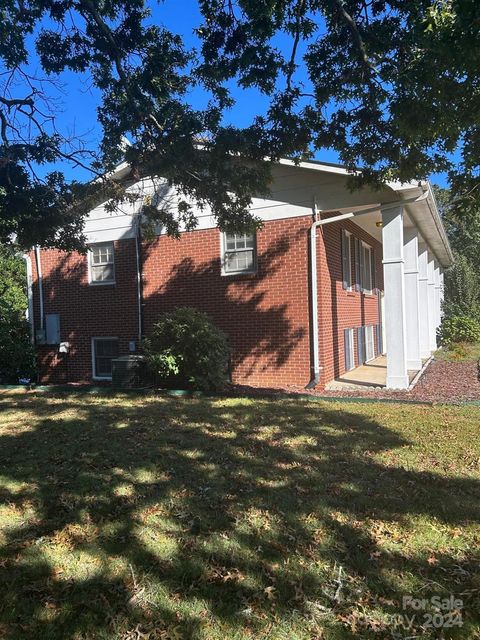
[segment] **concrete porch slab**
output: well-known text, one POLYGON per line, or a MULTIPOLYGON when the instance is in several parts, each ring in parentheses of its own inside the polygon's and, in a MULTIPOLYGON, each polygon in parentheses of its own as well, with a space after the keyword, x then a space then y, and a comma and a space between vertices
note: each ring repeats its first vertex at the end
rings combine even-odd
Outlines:
MULTIPOLYGON (((326 390, 338 391, 339 390, 347 390, 364 389, 365 387, 383 389, 386 387, 387 372, 387 365, 386 356, 380 356, 346 373, 341 377, 326 385, 326 390)), ((413 370, 408 372, 410 384, 419 370, 413 370)))

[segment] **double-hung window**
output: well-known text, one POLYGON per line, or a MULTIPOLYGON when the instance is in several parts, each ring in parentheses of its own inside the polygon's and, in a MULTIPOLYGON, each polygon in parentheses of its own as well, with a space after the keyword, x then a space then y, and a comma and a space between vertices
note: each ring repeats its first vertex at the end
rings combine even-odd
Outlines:
POLYGON ((99 338, 92 338, 92 353, 93 375, 94 379, 101 379, 110 380, 112 377, 112 360, 118 357, 119 350, 118 343, 118 338, 99 338))
POLYGON ((256 271, 257 262, 256 247, 256 239, 255 234, 239 233, 222 233, 222 249, 223 253, 222 270, 222 274, 253 273, 256 271))
POLYGON ((114 247, 113 243, 92 244, 89 249, 89 268, 90 284, 113 284, 115 280, 114 247))
POLYGON ((374 270, 373 259, 374 255, 372 247, 362 242, 361 247, 361 272, 362 290, 366 293, 371 294, 374 287, 374 270))
POLYGON ((374 261, 374 252, 371 246, 358 239, 355 239, 355 287, 357 291, 363 291, 364 293, 371 294, 375 286, 374 281, 375 266, 374 261))
POLYGON ((352 273, 351 250, 351 244, 352 238, 350 233, 346 230, 342 230, 342 272, 343 288, 348 291, 352 291, 352 273))

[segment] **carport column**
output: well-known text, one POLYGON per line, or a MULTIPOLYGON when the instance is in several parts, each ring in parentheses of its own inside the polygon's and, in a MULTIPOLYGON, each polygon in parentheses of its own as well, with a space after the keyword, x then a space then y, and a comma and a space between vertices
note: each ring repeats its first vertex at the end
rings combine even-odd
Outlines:
POLYGON ((427 247, 424 243, 420 243, 419 248, 419 326, 420 352, 421 358, 429 358, 431 354, 430 343, 429 305, 428 304, 428 251, 427 247))
POLYGON ((423 367, 420 353, 419 322, 419 275, 418 252, 418 235, 415 228, 406 228, 404 232, 404 253, 405 301, 406 331, 407 355, 407 370, 419 370, 423 367))
POLYGON ((435 261, 434 279, 435 285, 435 300, 436 322, 436 329, 440 325, 441 319, 441 303, 440 268, 437 262, 435 261))
POLYGON ((428 306, 429 328, 429 339, 430 351, 434 351, 437 349, 436 336, 436 323, 435 300, 435 291, 434 272, 435 268, 433 256, 429 252, 428 259, 428 306))
POLYGON ((396 389, 408 389, 409 383, 407 368, 405 298, 403 223, 403 206, 382 211, 383 268, 384 272, 386 345, 387 357, 387 388, 396 389))

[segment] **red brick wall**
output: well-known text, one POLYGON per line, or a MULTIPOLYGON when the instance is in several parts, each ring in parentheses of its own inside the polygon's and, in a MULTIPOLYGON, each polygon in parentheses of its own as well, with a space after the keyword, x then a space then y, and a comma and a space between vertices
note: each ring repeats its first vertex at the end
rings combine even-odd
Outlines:
MULTIPOLYGON (((257 235, 258 271, 255 275, 221 276, 220 233, 215 229, 182 234, 178 240, 163 236, 142 246, 144 307, 144 327, 147 335, 160 312, 180 306, 193 306, 207 312, 228 335, 232 350, 232 377, 235 382, 263 386, 306 385, 311 377, 309 301, 308 246, 311 217, 303 217, 267 222, 257 235)), ((137 339, 138 331, 134 239, 115 242, 116 285, 90 286, 88 282, 87 258, 78 254, 67 254, 54 250, 42 251, 45 303, 45 313, 60 313, 61 341, 70 341, 72 348, 68 355, 58 354, 58 347, 39 347, 43 382, 88 381, 92 376, 91 337, 116 336, 120 338, 120 355, 128 354, 128 341, 137 339)), ((318 232, 319 305, 321 385, 344 372, 343 329, 378 322, 378 305, 376 296, 345 292, 342 287, 341 226, 335 222, 318 232)), ((375 247, 377 267, 376 283, 381 289, 381 246, 352 223, 345 223, 349 230, 375 247)), ((35 300, 35 315, 37 327, 39 316, 35 259, 32 253, 35 300)))
POLYGON ((310 354, 308 295, 308 262, 307 241, 311 218, 301 217, 267 223, 257 235, 258 271, 256 275, 221 276, 220 247, 220 232, 215 229, 183 234, 179 240, 162 236, 144 248, 144 272, 145 328, 147 333, 161 311, 179 306, 194 306, 208 313, 228 335, 232 350, 232 374, 235 382, 259 385, 307 384, 310 378, 310 354))
MULTIPOLYGON (((60 340, 71 342, 71 351, 67 354, 58 354, 58 347, 46 345, 38 348, 42 383, 59 383, 67 381, 90 381, 92 374, 91 337, 118 337, 121 353, 128 354, 128 342, 138 337, 137 310, 137 293, 135 263, 135 240, 126 240, 115 243, 115 263, 116 285, 89 285, 87 257, 76 253, 69 254, 55 250, 45 250, 41 252, 45 314, 60 313, 60 340)), ((39 308, 38 285, 35 257, 32 252, 35 309, 34 307, 35 327, 39 328, 39 308)))
MULTIPOLYGON (((320 364, 322 368, 321 383, 323 385, 345 373, 344 329, 370 325, 377 325, 379 321, 379 305, 378 296, 375 290, 371 296, 355 290, 348 291, 343 288, 342 259, 342 230, 345 229, 352 234, 352 278, 355 285, 355 276, 353 238, 356 237, 373 247, 375 262, 375 287, 383 291, 382 245, 354 223, 347 221, 341 224, 334 223, 320 227, 318 234, 317 266, 319 277, 319 300, 320 364)), ((355 359, 357 348, 355 331, 355 359)))

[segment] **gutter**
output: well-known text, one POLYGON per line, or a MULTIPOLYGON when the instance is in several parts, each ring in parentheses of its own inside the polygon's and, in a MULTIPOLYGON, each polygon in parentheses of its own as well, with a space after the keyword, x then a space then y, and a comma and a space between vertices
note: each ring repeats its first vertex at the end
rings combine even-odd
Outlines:
POLYGON ((30 326, 30 333, 32 345, 34 342, 34 313, 33 290, 33 285, 32 264, 30 256, 28 254, 24 254, 23 257, 25 261, 26 265, 27 283, 27 294, 28 306, 26 314, 27 320, 30 326))
POLYGON ((35 248, 35 254, 37 273, 39 292, 40 319, 40 329, 43 330, 44 328, 44 301, 43 282, 41 262, 41 255, 39 246, 37 245, 35 248))
MULTIPOLYGON (((334 217, 322 220, 317 223, 319 226, 341 221, 367 214, 376 212, 389 210, 407 204, 411 204, 420 202, 428 198, 429 192, 427 189, 421 196, 393 202, 385 204, 380 204, 369 208, 356 211, 351 211, 347 213, 335 216, 334 217)), ((323 211, 323 213, 329 213, 339 211, 335 210, 323 211)))
POLYGON ((444 244, 447 251, 448 256, 452 263, 454 262, 454 258, 448 237, 443 223, 439 211, 434 192, 431 186, 430 182, 428 182, 428 188, 431 199, 433 203, 433 209, 429 200, 428 202, 427 202, 439 234, 442 239, 444 244))

